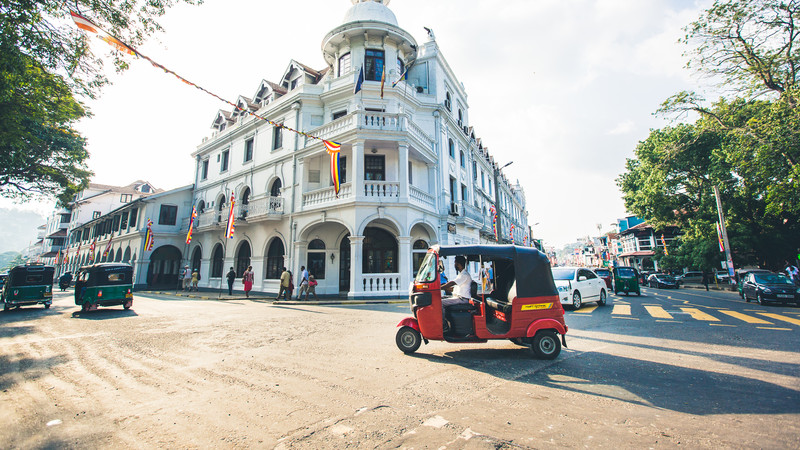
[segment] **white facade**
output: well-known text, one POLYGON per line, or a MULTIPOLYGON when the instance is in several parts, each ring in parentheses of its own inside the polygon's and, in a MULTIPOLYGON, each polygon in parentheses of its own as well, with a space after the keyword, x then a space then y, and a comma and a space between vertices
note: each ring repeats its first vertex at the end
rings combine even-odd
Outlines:
POLYGON ((343 22, 324 37, 321 50, 328 66, 319 72, 292 60, 278 82, 261 81, 252 97, 239 96, 238 105, 277 123, 341 144, 343 181, 337 197, 332 186, 329 157, 321 141, 281 129, 239 111, 219 111, 212 124, 215 132, 197 148, 194 202, 199 212, 195 237, 189 250, 189 261, 199 261, 202 287, 218 287, 229 267, 235 267, 239 275, 250 264, 256 274, 255 291, 276 292, 282 266, 297 274, 306 265, 318 280, 317 294, 356 297, 392 296, 406 293, 417 263, 430 244, 474 244, 494 241, 489 207, 497 197, 502 215, 500 236, 510 243, 509 223, 515 224, 515 242, 520 245, 528 227, 524 193, 518 184, 510 185, 469 124, 467 95, 431 34, 423 45, 399 27, 385 0, 354 0, 343 22), (236 229, 233 241, 223 239, 231 194, 236 199, 236 229), (355 81, 363 67, 365 78, 361 92, 354 94, 355 81), (384 96, 381 99, 381 67, 385 66, 384 96), (391 86, 409 66, 407 80, 391 86))

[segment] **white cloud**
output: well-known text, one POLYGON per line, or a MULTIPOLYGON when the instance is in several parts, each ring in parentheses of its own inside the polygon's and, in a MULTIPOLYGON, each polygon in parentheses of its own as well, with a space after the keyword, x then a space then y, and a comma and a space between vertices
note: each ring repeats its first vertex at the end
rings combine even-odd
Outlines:
POLYGON ((605 134, 609 135, 618 135, 627 134, 633 131, 635 124, 632 120, 625 120, 627 121, 620 122, 617 126, 610 130, 605 134))

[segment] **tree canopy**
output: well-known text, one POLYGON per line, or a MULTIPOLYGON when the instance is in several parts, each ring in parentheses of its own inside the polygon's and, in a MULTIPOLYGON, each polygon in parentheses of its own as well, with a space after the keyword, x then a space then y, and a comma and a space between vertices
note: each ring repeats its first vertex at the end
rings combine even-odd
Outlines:
POLYGON ((726 1, 717 0, 699 19, 688 27, 684 42, 692 45, 690 66, 724 84, 731 95, 709 104, 695 93, 681 92, 666 100, 659 112, 664 114, 694 112, 701 118, 691 124, 680 124, 652 131, 647 139, 637 146, 634 159, 627 160, 626 171, 617 179, 628 210, 657 225, 679 225, 683 231, 681 246, 674 253, 683 267, 710 268, 720 260, 716 234, 717 211, 712 186, 719 185, 735 265, 756 264, 777 268, 800 247, 800 118, 798 107, 800 96, 797 75, 800 59, 796 21, 800 15, 800 2, 767 0, 747 1, 736 0, 726 1))

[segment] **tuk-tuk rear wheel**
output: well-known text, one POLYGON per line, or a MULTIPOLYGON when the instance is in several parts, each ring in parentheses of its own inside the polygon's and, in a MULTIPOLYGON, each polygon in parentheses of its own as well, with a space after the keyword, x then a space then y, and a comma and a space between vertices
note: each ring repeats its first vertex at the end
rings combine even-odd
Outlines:
POLYGON ((406 354, 412 354, 421 346, 421 334, 412 327, 404 326, 398 330, 396 337, 396 343, 399 349, 406 354))
POLYGON ((541 331, 534 336, 532 347, 531 345, 531 350, 537 358, 551 360, 556 358, 560 354, 561 348, 561 344, 556 333, 553 331, 546 330, 548 331, 541 331))
POLYGON ((5 302, 4 303, 4 311, 6 311, 10 310, 12 306, 9 303, 5 302))
POLYGON ((129 310, 132 306, 132 301, 126 301, 123 305, 124 310, 129 310))
POLYGON ((49 309, 51 305, 50 303, 45 303, 44 306, 45 309, 49 309))

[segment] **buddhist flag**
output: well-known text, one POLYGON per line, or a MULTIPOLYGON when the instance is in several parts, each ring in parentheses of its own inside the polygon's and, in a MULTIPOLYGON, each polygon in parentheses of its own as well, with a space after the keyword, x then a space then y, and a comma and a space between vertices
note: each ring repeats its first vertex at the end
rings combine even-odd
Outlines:
POLYGON ((70 14, 76 25, 81 29, 88 32, 96 34, 98 38, 103 40, 115 48, 119 51, 135 56, 137 56, 137 52, 127 45, 118 39, 103 30, 89 19, 70 9, 70 14))
POLYGON ((354 94, 358 93, 362 89, 362 85, 365 79, 364 74, 363 68, 362 66, 357 77, 354 89, 354 94))
POLYGON ((154 238, 152 230, 152 222, 149 218, 147 221, 147 228, 145 237, 145 241, 144 250, 147 251, 152 251, 154 244, 154 238))
POLYGON ((234 223, 235 221, 234 212, 235 202, 235 198, 233 193, 231 193, 229 214, 228 218, 228 222, 226 227, 225 238, 233 239, 234 235, 235 227, 234 223))
POLYGON ((385 80, 386 74, 385 65, 384 65, 381 78, 381 85, 380 96, 382 100, 384 97, 384 90, 385 80))
POLYGON ((61 255, 62 253, 60 249, 57 253, 55 261, 56 266, 57 265, 61 264, 61 255))
POLYGON ((66 249, 64 252, 63 260, 63 264, 68 264, 69 260, 69 249, 66 249))
POLYGON ((330 164, 331 168, 331 179, 333 183, 336 197, 338 197, 340 190, 340 171, 341 173, 340 152, 341 144, 331 141, 323 140, 324 145, 331 158, 330 164))
POLYGON ((513 224, 511 224, 510 229, 510 238, 512 242, 513 244, 515 240, 514 229, 515 231, 515 225, 513 224))
POLYGON ((89 257, 90 261, 94 262, 95 251, 97 239, 95 237, 95 239, 90 246, 89 254, 90 256, 89 257))
POLYGON ((189 224, 188 229, 188 231, 186 239, 186 244, 190 244, 191 243, 193 230, 194 222, 197 216, 197 212, 195 207, 193 206, 189 224))
POLYGON ((663 248, 664 246, 664 251, 666 256, 669 256, 668 249, 665 240, 664 234, 662 233, 661 237, 661 241, 663 248))
POLYGON ((109 241, 103 253, 103 258, 106 258, 108 255, 110 251, 113 239, 113 236, 109 241))
POLYGON ((717 223, 716 226, 717 233, 720 252, 724 252, 725 250, 721 227, 719 223, 717 223))
POLYGON ((401 74, 399 79, 392 83, 392 88, 394 88, 402 81, 407 79, 408 70, 410 69, 406 68, 404 72, 401 74))
POLYGON ((492 215, 493 227, 493 232, 496 240, 498 240, 497 219, 497 214, 496 209, 494 205, 490 205, 490 211, 492 215))

